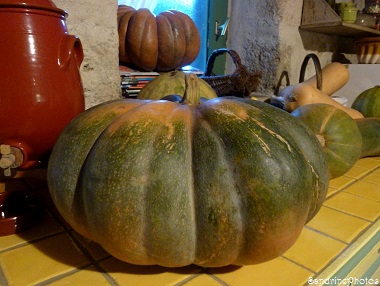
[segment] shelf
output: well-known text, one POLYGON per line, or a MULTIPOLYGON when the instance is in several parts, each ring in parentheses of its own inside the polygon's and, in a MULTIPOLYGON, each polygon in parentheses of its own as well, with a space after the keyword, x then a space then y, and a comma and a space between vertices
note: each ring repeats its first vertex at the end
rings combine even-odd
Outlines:
POLYGON ((300 29, 308 31, 316 32, 325 34, 342 36, 351 37, 374 37, 380 35, 380 31, 373 29, 350 23, 343 22, 339 16, 329 5, 326 0, 304 0, 303 5, 302 17, 300 29))

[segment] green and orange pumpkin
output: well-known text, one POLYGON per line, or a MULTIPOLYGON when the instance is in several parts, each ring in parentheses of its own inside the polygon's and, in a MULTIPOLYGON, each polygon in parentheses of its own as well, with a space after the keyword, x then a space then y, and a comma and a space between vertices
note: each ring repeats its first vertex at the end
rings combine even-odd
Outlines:
POLYGON ((163 100, 120 99, 104 103, 86 110, 71 122, 62 133, 52 152, 48 168, 48 180, 51 196, 60 213, 74 229, 86 237, 99 243, 112 255, 126 262, 142 265, 158 265, 176 267, 194 264, 206 267, 217 267, 231 264, 244 265, 264 262, 279 256, 294 244, 305 224, 317 213, 325 198, 328 186, 328 170, 321 146, 311 130, 299 120, 288 113, 265 103, 248 99, 218 98, 207 100, 200 104, 186 104, 182 102, 199 102, 199 93, 185 93, 185 98, 196 94, 197 100, 188 98, 180 103, 163 100))
POLYGON ((302 106, 293 111, 291 114, 295 117, 299 119, 311 129, 320 142, 327 161, 330 177, 332 179, 342 175, 349 171, 361 156, 362 150, 362 139, 361 134, 355 120, 348 114, 342 110, 334 106, 323 103, 316 103, 302 106))
POLYGON ((375 86, 373 87, 365 90, 356 97, 352 104, 352 108, 360 112, 365 116, 363 117, 379 117, 380 119, 380 86, 375 86))
POLYGON ((355 119, 355 121, 361 134, 362 138, 362 151, 360 156, 361 158, 365 157, 380 156, 380 118, 374 117, 365 117, 367 118, 355 119))
POLYGON ((167 72, 161 74, 146 84, 142 90, 138 93, 137 98, 140 99, 151 99, 156 100, 161 99, 165 96, 176 95, 183 97, 186 90, 188 103, 193 104, 197 104, 198 98, 205 99, 210 99, 218 97, 214 90, 207 82, 197 76, 196 74, 179 71, 175 71, 167 72), (189 102, 189 100, 194 100, 194 102, 189 102))

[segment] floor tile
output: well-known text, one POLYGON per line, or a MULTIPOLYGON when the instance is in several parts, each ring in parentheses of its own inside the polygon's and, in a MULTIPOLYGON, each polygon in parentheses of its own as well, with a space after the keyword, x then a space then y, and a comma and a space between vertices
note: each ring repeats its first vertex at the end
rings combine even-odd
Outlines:
POLYGON ((313 273, 301 267, 282 257, 280 257, 262 264, 240 267, 240 268, 232 266, 221 268, 210 269, 209 271, 228 285, 235 286, 250 286, 252 285, 269 286, 277 285, 275 286, 299 286, 303 285, 307 282, 308 278, 313 276, 313 273))
POLYGON ((335 188, 329 187, 328 190, 326 198, 327 196, 327 198, 331 196, 340 191, 340 190, 335 188))
POLYGON ((0 251, 31 241, 44 237, 57 233, 62 232, 63 228, 51 217, 49 213, 45 212, 40 222, 39 222, 31 228, 23 231, 23 232, 11 235, 5 236, 0 236, 0 251))
MULTIPOLYGON (((380 267, 380 259, 379 255, 380 243, 380 221, 377 221, 367 230, 351 244, 346 248, 344 252, 331 263, 321 272, 315 277, 316 281, 328 278, 343 279, 351 277, 361 278, 370 277, 375 273, 377 267, 380 267)), ((373 283, 358 282, 354 283, 346 283, 345 285, 359 286, 360 285, 378 285, 378 283, 373 283)), ((343 283, 329 282, 331 283, 320 283, 320 285, 336 285, 343 286, 343 283)))
POLYGON ((0 264, 4 274, 10 285, 17 286, 22 286, 34 284, 64 273, 68 272, 76 268, 81 267, 89 263, 88 259, 78 250, 70 238, 65 234, 60 234, 55 236, 35 242, 35 243, 20 247, 0 254, 0 264))
POLYGON ((374 221, 379 217, 380 213, 380 203, 375 201, 345 192, 341 192, 334 196, 333 196, 325 201, 324 205, 341 211, 352 215, 372 221, 374 221))
POLYGON ((371 224, 367 221, 326 207, 322 207, 315 217, 307 224, 307 226, 324 233, 332 237, 340 240, 346 243, 350 243, 358 235, 371 224))
POLYGON ((50 286, 69 286, 67 285, 85 286, 89 285, 94 286, 103 286, 112 285, 105 277, 104 275, 95 268, 94 267, 90 267, 90 268, 82 270, 79 271, 55 281, 48 284, 50 286))
POLYGON ((341 190, 342 189, 348 185, 353 183, 356 179, 351 177, 348 177, 343 175, 343 176, 338 177, 330 180, 329 182, 329 186, 333 188, 341 190))
POLYGON ((323 267, 337 256, 347 245, 339 241, 317 232, 306 228, 304 228, 299 238, 296 242, 283 256, 286 257, 316 272, 320 271, 323 267))
POLYGON ((353 194, 367 198, 375 201, 380 202, 380 186, 377 184, 370 182, 363 181, 359 181, 354 184, 346 188, 344 191, 353 194))
POLYGON ((72 233, 79 242, 90 254, 96 261, 109 257, 110 257, 110 254, 105 251, 100 245, 86 238, 79 234, 74 231, 72 231, 72 233))
POLYGON ((114 280, 121 285, 142 285, 146 286, 169 285, 173 285, 180 282, 201 271, 201 268, 194 265, 180 268, 168 268, 157 266, 141 266, 125 263, 112 257, 100 263, 100 266, 105 269, 114 280))
POLYGON ((363 167, 358 165, 354 165, 349 171, 344 174, 345 176, 355 178, 357 179, 362 177, 369 173, 371 170, 366 167, 363 167))
POLYGON ((379 171, 375 171, 373 172, 362 179, 362 181, 369 182, 380 185, 380 173, 379 171))
POLYGON ((380 166, 380 160, 376 160, 375 158, 369 157, 365 157, 367 158, 362 158, 358 160, 355 164, 355 166, 359 166, 364 167, 368 169, 374 169, 380 166))

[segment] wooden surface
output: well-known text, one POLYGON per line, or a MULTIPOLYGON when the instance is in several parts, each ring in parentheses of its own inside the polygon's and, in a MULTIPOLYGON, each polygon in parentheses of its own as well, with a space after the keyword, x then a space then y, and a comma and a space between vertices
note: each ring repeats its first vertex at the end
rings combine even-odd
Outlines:
POLYGON ((371 37, 380 35, 380 31, 373 29, 350 23, 343 22, 336 12, 328 5, 327 1, 323 0, 304 0, 303 5, 302 17, 300 29, 315 32, 334 35, 352 37, 371 37))

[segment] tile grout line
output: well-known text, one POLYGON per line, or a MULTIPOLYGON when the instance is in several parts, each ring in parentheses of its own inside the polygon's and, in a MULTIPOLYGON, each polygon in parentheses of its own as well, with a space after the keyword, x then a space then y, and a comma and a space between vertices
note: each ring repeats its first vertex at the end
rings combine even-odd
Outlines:
POLYGON ((299 262, 295 261, 290 258, 286 257, 285 255, 281 255, 280 257, 300 267, 309 272, 313 273, 315 276, 318 272, 317 271, 310 269, 312 268, 307 267, 299 262))
POLYGON ((346 245, 338 255, 336 256, 319 271, 315 272, 315 276, 313 277, 316 277, 320 275, 340 257, 347 251, 356 243, 363 237, 363 235, 367 233, 376 223, 380 222, 380 218, 378 218, 371 224, 363 230, 349 243, 345 243, 346 245))
POLYGON ((0 267, 0 285, 4 286, 8 286, 9 285, 4 273, 2 267, 0 267))
POLYGON ((325 205, 322 206, 328 209, 333 210, 338 212, 355 218, 360 219, 367 222, 372 224, 373 223, 375 222, 369 219, 361 217, 357 215, 352 214, 339 209, 337 209, 333 207, 325 205))
MULTIPOLYGON (((319 271, 314 271, 305 266, 282 255, 283 258, 305 269, 314 274, 314 278, 315 277, 327 269, 330 264, 332 263, 350 247, 354 243, 367 231, 380 219, 378 218, 374 221, 373 221, 344 212, 325 205, 324 203, 323 206, 336 211, 349 215, 353 217, 359 218, 370 223, 367 227, 363 230, 349 243, 344 242, 339 239, 317 230, 309 226, 305 225, 304 227, 310 230, 330 238, 345 244, 346 245, 340 253, 339 253, 333 258, 319 271)), ((352 177, 353 181, 341 188, 333 188, 338 190, 326 198, 326 200, 342 192, 349 193, 344 191, 344 190, 366 177, 374 172, 380 168, 380 165, 366 172, 364 175, 356 178, 352 177)), ((362 197, 361 195, 357 197, 362 197)), ((363 197, 367 199, 369 198, 363 197)), ((354 195, 356 194, 351 194, 354 195)))
POLYGON ((52 237, 57 236, 68 232, 65 230, 61 230, 63 231, 60 231, 46 235, 41 237, 24 242, 17 245, 12 246, 2 250, 0 250, 0 254, 3 254, 13 250, 27 246, 40 241, 51 238, 52 237))
POLYGON ((76 273, 80 272, 80 271, 89 267, 93 265, 90 263, 83 266, 76 268, 73 269, 67 272, 56 275, 45 280, 41 282, 34 284, 34 286, 42 286, 49 285, 50 283, 58 281, 62 279, 63 278, 68 277, 76 273))
POLYGON ((200 274, 204 273, 203 270, 199 273, 195 273, 178 282, 172 285, 175 286, 182 286, 199 276, 200 274))
POLYGON ((369 169, 366 173, 358 177, 354 177, 346 176, 352 179, 354 179, 349 183, 340 188, 333 187, 335 188, 333 189, 339 190, 330 196, 326 197, 326 199, 330 198, 334 196, 342 191, 343 191, 352 185, 356 183, 374 172, 378 170, 380 170, 380 166, 378 166, 372 169, 369 169))
POLYGON ((304 228, 308 229, 323 236, 334 240, 344 244, 346 245, 350 244, 338 238, 332 236, 320 230, 318 230, 307 225, 305 225, 304 228))
POLYGON ((356 255, 365 247, 370 243, 373 238, 379 233, 380 219, 378 219, 367 231, 359 237, 351 244, 347 247, 346 251, 339 256, 326 267, 321 271, 315 277, 319 278, 323 275, 326 277, 331 276, 335 274, 340 270, 356 255), (378 230, 373 233, 369 231, 373 229, 376 230, 378 230), (376 229, 376 225, 378 225, 377 227, 376 229))

